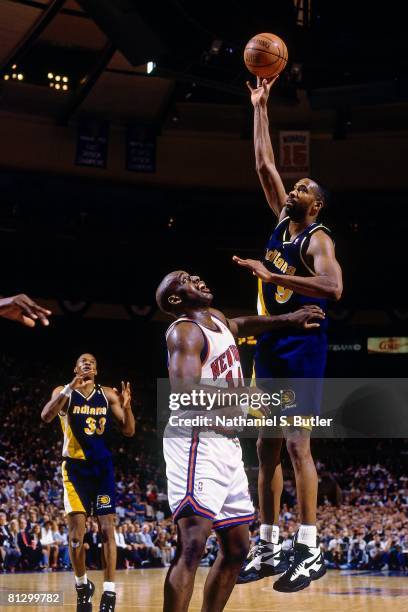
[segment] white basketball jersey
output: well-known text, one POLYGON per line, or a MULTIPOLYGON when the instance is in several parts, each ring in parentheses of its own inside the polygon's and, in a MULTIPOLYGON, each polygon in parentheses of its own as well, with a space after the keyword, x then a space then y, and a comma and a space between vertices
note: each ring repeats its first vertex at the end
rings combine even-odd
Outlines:
POLYGON ((201 330, 205 339, 205 345, 202 357, 201 384, 211 384, 222 387, 236 387, 242 385, 242 369, 240 361, 239 352, 232 334, 226 325, 215 315, 211 315, 212 321, 218 330, 212 330, 206 327, 194 320, 184 317, 177 319, 168 329, 166 333, 166 339, 173 329, 175 325, 183 321, 195 323, 201 330))

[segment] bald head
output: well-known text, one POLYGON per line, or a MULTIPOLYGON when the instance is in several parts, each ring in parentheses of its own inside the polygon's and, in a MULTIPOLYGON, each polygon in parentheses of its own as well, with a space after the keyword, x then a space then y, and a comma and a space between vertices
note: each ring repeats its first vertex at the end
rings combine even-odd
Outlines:
POLYGON ((173 314, 172 306, 168 299, 171 295, 176 294, 179 287, 180 281, 180 275, 184 272, 179 270, 167 274, 161 282, 156 291, 156 300, 157 304, 161 311, 167 314, 173 314))
POLYGON ((156 292, 156 300, 159 307, 163 312, 174 316, 178 316, 182 313, 191 312, 195 310, 209 307, 213 298, 212 292, 208 289, 204 281, 197 275, 190 275, 187 271, 178 270, 167 275, 160 284, 156 292))

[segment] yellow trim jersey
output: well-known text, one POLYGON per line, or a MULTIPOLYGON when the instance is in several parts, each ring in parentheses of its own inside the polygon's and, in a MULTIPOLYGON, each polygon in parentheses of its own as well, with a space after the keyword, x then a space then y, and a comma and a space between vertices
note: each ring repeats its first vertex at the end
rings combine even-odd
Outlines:
POLYGON ((109 440, 112 424, 112 416, 108 400, 103 389, 100 385, 95 385, 90 395, 86 397, 78 390, 73 391, 69 400, 66 413, 59 413, 60 421, 64 438, 62 454, 64 458, 83 460, 98 461, 111 457, 111 452, 109 446, 109 440))

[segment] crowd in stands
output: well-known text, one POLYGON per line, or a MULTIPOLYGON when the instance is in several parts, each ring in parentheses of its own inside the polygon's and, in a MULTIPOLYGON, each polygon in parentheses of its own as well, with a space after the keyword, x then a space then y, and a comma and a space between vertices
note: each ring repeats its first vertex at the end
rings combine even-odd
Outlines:
MULTIPOLYGON (((43 571, 62 570, 70 567, 66 519, 63 508, 61 469, 61 437, 58 424, 44 425, 39 418, 40 410, 50 392, 50 382, 42 367, 30 377, 16 371, 16 365, 3 359, 3 371, 12 371, 0 381, 0 416, 2 423, 0 434, 0 569, 7 572, 39 570, 43 571)), ((322 481, 328 473, 336 494, 321 497, 318 512, 318 531, 328 567, 337 568, 408 571, 408 478, 402 464, 397 460, 392 464, 357 461, 350 455, 338 464, 339 453, 334 452, 337 462, 316 462, 322 481)), ((114 457, 117 470, 117 514, 116 537, 119 568, 167 567, 175 556, 177 533, 169 512, 160 443, 154 431, 154 422, 140 410, 138 414, 136 438, 128 440, 118 436, 114 441, 114 457)), ((280 523, 284 547, 289 549, 298 524, 298 518, 294 482, 288 471, 285 486, 280 523)), ((101 542, 97 521, 88 517, 85 542, 87 566, 92 569, 101 567, 101 542)), ((215 561, 218 547, 214 532, 208 539, 202 566, 210 566, 215 561)), ((257 519, 250 528, 252 544, 259 540, 259 523, 257 519)))

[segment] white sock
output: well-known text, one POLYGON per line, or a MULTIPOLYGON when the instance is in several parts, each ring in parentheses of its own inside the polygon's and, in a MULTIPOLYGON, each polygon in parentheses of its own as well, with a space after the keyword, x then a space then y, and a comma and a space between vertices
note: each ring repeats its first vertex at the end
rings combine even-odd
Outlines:
POLYGON ((279 544, 279 526, 266 524, 261 524, 260 529, 260 538, 265 541, 274 544, 279 544))
POLYGON ((115 589, 115 583, 113 582, 109 582, 105 581, 104 583, 103 581, 103 591, 107 591, 116 592, 115 589))
POLYGON ((87 583, 88 581, 86 572, 83 576, 79 577, 75 576, 75 581, 77 586, 80 586, 87 583))
POLYGON ((297 538, 297 543, 304 544, 310 547, 316 547, 317 543, 317 529, 315 525, 307 525, 301 524, 299 528, 297 538))

